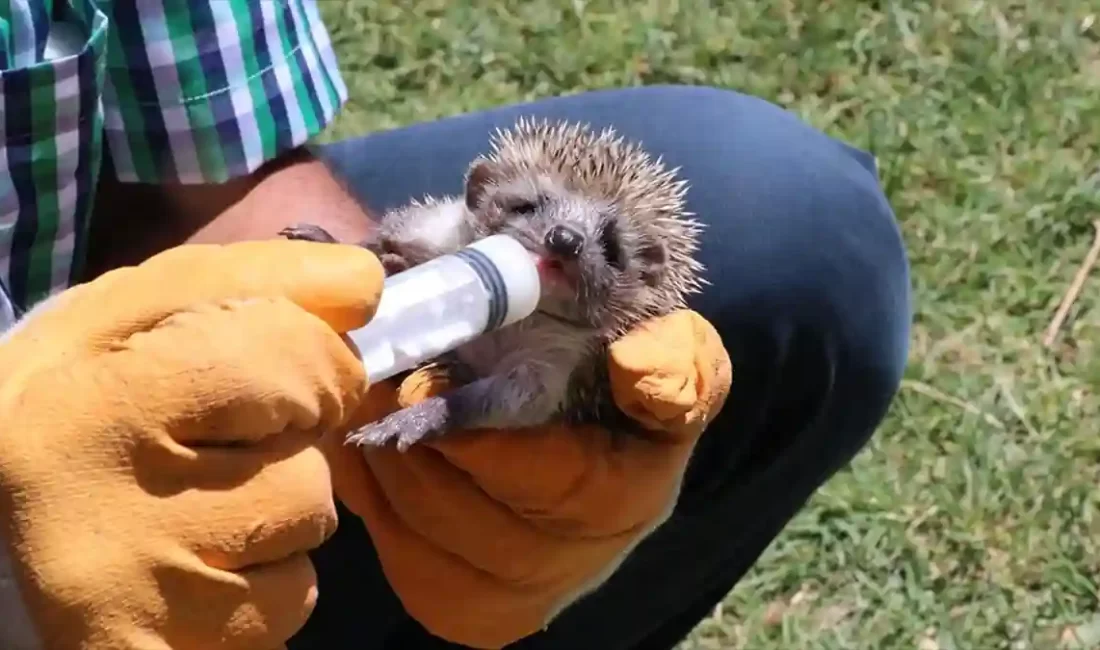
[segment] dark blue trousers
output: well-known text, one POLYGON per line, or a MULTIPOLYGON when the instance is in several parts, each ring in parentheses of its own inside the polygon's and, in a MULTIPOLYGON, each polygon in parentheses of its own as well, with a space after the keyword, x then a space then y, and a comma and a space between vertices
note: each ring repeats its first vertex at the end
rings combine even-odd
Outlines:
MULTIPOLYGON (((690 466, 682 498, 671 520, 648 539, 600 591, 582 601, 544 631, 512 646, 521 650, 666 650, 675 646, 734 586, 817 487, 858 453, 882 419, 897 388, 906 362, 911 311, 909 269, 900 234, 869 155, 830 138, 770 103, 733 92, 702 87, 658 86, 593 92, 454 117, 328 145, 319 151, 366 205, 379 212, 423 194, 460 193, 465 166, 486 147, 492 129, 509 126, 521 115, 580 120, 598 128, 609 125, 681 169, 690 186, 687 207, 708 225, 700 255, 712 284, 692 305, 719 330, 733 360, 733 385, 727 405, 705 433, 690 466)), ((314 555, 320 583, 319 608, 291 645, 291 650, 343 648, 401 650, 456 647, 433 638, 407 616, 383 578, 361 522, 343 510, 337 535, 314 555)))

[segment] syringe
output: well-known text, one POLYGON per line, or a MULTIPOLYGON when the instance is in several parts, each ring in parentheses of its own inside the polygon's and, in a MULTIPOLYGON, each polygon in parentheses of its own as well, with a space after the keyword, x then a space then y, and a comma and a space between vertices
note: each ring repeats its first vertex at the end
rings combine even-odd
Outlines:
POLYGON ((456 348, 488 331, 519 321, 532 313, 538 304, 541 290, 538 270, 533 255, 516 240, 506 235, 493 235, 480 240, 453 254, 440 257, 387 278, 376 313, 366 326, 348 334, 361 355, 370 383, 378 382, 456 348))

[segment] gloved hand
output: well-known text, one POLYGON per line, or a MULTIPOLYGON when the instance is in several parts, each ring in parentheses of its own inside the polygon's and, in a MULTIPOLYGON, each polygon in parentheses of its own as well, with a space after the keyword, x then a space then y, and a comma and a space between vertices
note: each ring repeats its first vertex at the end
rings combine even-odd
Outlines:
MULTIPOLYGON (((165 252, 136 267, 123 268, 63 293, 30 315, 0 343, 0 540, 41 647, 51 650, 83 649, 266 650, 278 648, 304 624, 316 600, 315 574, 306 553, 332 534, 336 525, 328 466, 317 444, 322 431, 345 426, 367 387, 362 365, 340 334, 368 322, 381 294, 383 272, 375 256, 357 247, 276 240, 219 246, 187 246, 165 252)), ((11 592, 0 613, 0 637, 15 630, 11 592)))
MULTIPOLYGON (((722 408, 731 384, 731 362, 715 329, 695 312, 684 311, 644 324, 610 347, 609 365, 614 396, 619 406, 645 428, 641 435, 612 438, 608 431, 593 427, 573 430, 560 425, 517 431, 474 430, 424 443, 401 453, 390 447, 368 449, 344 445, 340 433, 325 436, 338 498, 365 521, 386 575, 408 612, 436 636, 477 648, 499 648, 541 629, 569 603, 607 577, 630 550, 668 516, 676 500, 689 457, 706 424, 722 408)), ((410 375, 400 386, 388 382, 373 386, 355 422, 367 423, 446 388, 446 378, 424 371, 410 375)))

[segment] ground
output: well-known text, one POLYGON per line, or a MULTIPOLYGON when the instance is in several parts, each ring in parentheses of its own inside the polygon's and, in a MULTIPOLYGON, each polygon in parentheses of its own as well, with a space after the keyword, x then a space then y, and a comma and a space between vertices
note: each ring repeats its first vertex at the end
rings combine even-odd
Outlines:
POLYGON ((470 4, 440 0, 322 2, 352 95, 346 112, 325 138, 381 129, 513 101, 606 86, 675 82, 717 85, 755 94, 787 107, 818 127, 876 154, 886 190, 904 230, 913 266, 916 308, 911 357, 904 385, 874 442, 822 489, 710 619, 681 648, 941 650, 1100 648, 1100 491, 1100 299, 1100 271, 1093 273, 1052 349, 1042 346, 1043 333, 1093 240, 1092 220, 1100 218, 1100 10, 1097 0, 761 0, 750 2, 683 0, 515 0, 470 4))

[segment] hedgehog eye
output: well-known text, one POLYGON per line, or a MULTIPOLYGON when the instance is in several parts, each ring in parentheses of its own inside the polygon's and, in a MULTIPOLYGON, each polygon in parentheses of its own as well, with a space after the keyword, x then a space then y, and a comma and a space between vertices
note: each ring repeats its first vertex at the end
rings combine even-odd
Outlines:
POLYGON ((532 201, 521 201, 513 206, 512 211, 518 214, 525 215, 533 214, 537 209, 537 205, 532 201))
POLYGON ((618 238, 618 232, 614 222, 610 220, 604 222, 600 231, 599 241, 604 257, 608 264, 619 271, 623 271, 622 250, 618 238))
POLYGON ((523 216, 529 216, 535 213, 538 209, 540 204, 540 200, 522 199, 515 199, 505 203, 504 208, 507 213, 523 216))

